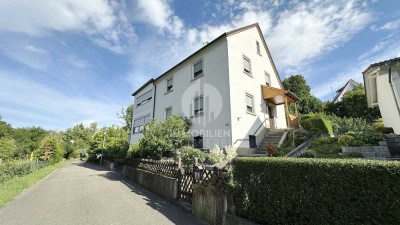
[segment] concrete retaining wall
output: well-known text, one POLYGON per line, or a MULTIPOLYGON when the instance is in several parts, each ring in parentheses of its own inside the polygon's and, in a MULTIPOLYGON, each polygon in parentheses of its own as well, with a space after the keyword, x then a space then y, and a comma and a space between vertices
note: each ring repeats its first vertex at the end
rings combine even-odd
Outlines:
POLYGON ((103 166, 110 170, 114 171, 116 168, 116 166, 114 162, 106 161, 108 160, 103 160, 102 162, 102 166, 103 166))
POLYGON ((178 197, 178 180, 175 178, 171 178, 159 175, 142 170, 130 167, 124 166, 123 171, 123 175, 142 186, 147 189, 160 196, 170 201, 176 200, 178 197))

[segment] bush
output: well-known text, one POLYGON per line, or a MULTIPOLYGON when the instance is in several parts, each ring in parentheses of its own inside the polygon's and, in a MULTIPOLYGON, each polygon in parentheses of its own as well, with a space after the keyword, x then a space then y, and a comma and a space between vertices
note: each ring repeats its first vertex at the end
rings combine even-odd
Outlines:
POLYGON ((304 116, 300 123, 303 128, 309 131, 315 132, 319 132, 327 134, 333 134, 333 128, 331 122, 327 119, 325 115, 321 114, 311 114, 304 116))
POLYGON ((204 152, 198 149, 196 149, 190 146, 185 146, 180 149, 180 155, 182 162, 183 165, 187 167, 192 165, 194 161, 194 158, 197 157, 199 161, 199 163, 204 162, 207 156, 208 155, 204 152))
POLYGON ((28 174, 39 169, 49 165, 51 163, 48 161, 31 161, 33 162, 27 161, 8 161, 0 164, 0 183, 10 179, 28 174))
POLYGON ((334 139, 329 137, 319 137, 319 138, 315 140, 313 144, 315 143, 315 144, 319 145, 326 144, 330 144, 334 142, 334 139))
POLYGON ((358 152, 349 152, 344 155, 345 157, 350 158, 364 158, 364 155, 360 152, 356 151, 358 152))
POLYGON ((277 151, 275 147, 274 147, 270 144, 269 143, 266 147, 266 154, 271 157, 273 157, 277 156, 277 151))
POLYGON ((141 158, 141 152, 139 144, 135 143, 137 144, 132 144, 129 149, 126 156, 129 157, 137 158, 141 158))
POLYGON ((291 142, 291 146, 297 146, 301 144, 311 138, 313 134, 309 132, 303 128, 299 128, 301 129, 297 129, 289 131, 288 136, 288 141, 291 142))
POLYGON ((311 150, 307 150, 303 152, 302 152, 299 157, 302 158, 315 158, 317 157, 317 153, 315 151, 311 150))
POLYGON ((337 159, 305 159, 271 158, 252 158, 236 158, 232 161, 233 165, 233 176, 234 182, 233 197, 236 214, 261 224, 398 224, 400 220, 400 199, 395 196, 400 196, 400 164, 396 162, 337 159))
MULTIPOLYGON (((352 136, 353 136, 356 141, 360 141, 357 143, 362 143, 363 145, 361 146, 370 145, 378 145, 378 142, 382 140, 383 140, 383 134, 375 130, 368 130, 363 132, 357 133, 348 133, 352 136)), ((357 146, 353 144, 354 145, 349 145, 352 146, 357 146)))
POLYGON ((355 139, 353 136, 349 135, 341 135, 343 136, 339 137, 338 141, 342 146, 346 147, 350 146, 354 143, 355 139))
POLYGON ((394 133, 394 131, 392 127, 381 127, 377 129, 377 130, 383 134, 389 134, 394 133))
POLYGON ((215 145, 215 147, 211 149, 209 154, 208 156, 208 160, 210 164, 214 164, 219 163, 223 161, 225 157, 225 155, 222 149, 217 145, 215 145))

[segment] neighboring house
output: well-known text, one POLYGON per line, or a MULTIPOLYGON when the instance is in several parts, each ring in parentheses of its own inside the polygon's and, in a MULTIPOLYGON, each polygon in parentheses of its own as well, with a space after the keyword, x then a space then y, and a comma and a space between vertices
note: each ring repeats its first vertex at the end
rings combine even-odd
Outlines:
POLYGON ((341 101, 345 93, 349 92, 355 89, 355 88, 358 84, 358 83, 351 79, 345 84, 345 85, 336 91, 336 95, 333 100, 333 103, 336 103, 341 101))
POLYGON ((384 121, 385 126, 393 128, 396 134, 400 134, 400 58, 396 58, 373 64, 370 65, 363 73, 365 87, 367 99, 368 107, 375 107, 379 106, 380 111, 384 121))
POLYGON ((163 120, 174 114, 185 116, 192 121, 192 126, 189 132, 192 136, 194 141, 194 147, 208 149, 215 145, 224 146, 229 145, 245 149, 256 148, 255 143, 260 143, 267 129, 287 128, 289 118, 285 111, 285 105, 298 101, 297 97, 284 89, 273 61, 258 24, 253 24, 228 32, 224 33, 158 77, 150 80, 133 93, 135 109, 132 126, 130 144, 136 143, 143 135, 140 130, 153 118, 163 120))

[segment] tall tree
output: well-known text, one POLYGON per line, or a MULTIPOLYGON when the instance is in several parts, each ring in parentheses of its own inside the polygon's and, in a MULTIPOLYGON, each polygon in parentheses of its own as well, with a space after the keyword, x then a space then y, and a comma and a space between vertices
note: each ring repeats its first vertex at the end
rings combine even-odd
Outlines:
MULTIPOLYGON (((303 76, 298 74, 299 75, 294 75, 287 78, 282 81, 282 83, 286 90, 287 90, 293 93, 298 96, 301 100, 301 101, 297 103, 298 107, 298 112, 302 114, 315 113, 321 112, 323 108, 323 104, 321 100, 311 94, 310 90, 311 90, 304 77, 303 76)), ((289 110, 292 114, 294 111, 294 106, 290 104, 289 109, 289 110)))
POLYGON ((120 113, 117 113, 117 117, 121 119, 122 119, 124 126, 123 124, 123 129, 129 132, 130 132, 132 121, 134 109, 134 104, 130 105, 126 108, 122 107, 122 108, 120 113))

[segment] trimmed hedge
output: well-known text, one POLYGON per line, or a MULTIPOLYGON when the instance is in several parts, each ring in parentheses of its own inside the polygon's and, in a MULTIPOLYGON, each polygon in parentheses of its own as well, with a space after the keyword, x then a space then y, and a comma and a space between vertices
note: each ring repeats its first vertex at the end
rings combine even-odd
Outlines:
POLYGON ((333 134, 333 128, 332 124, 324 115, 316 114, 309 114, 305 116, 304 116, 302 120, 300 122, 301 126, 308 131, 316 132, 320 132, 328 134, 333 134))
POLYGON ((299 159, 277 158, 256 158, 237 158, 233 159, 234 201, 236 214, 262 224, 400 224, 400 163, 379 161, 332 159, 299 159))
POLYGON ((27 161, 9 161, 0 164, 0 183, 10 179, 28 174, 32 172, 40 169, 51 164, 50 163, 49 161, 31 161, 33 162, 27 161))

